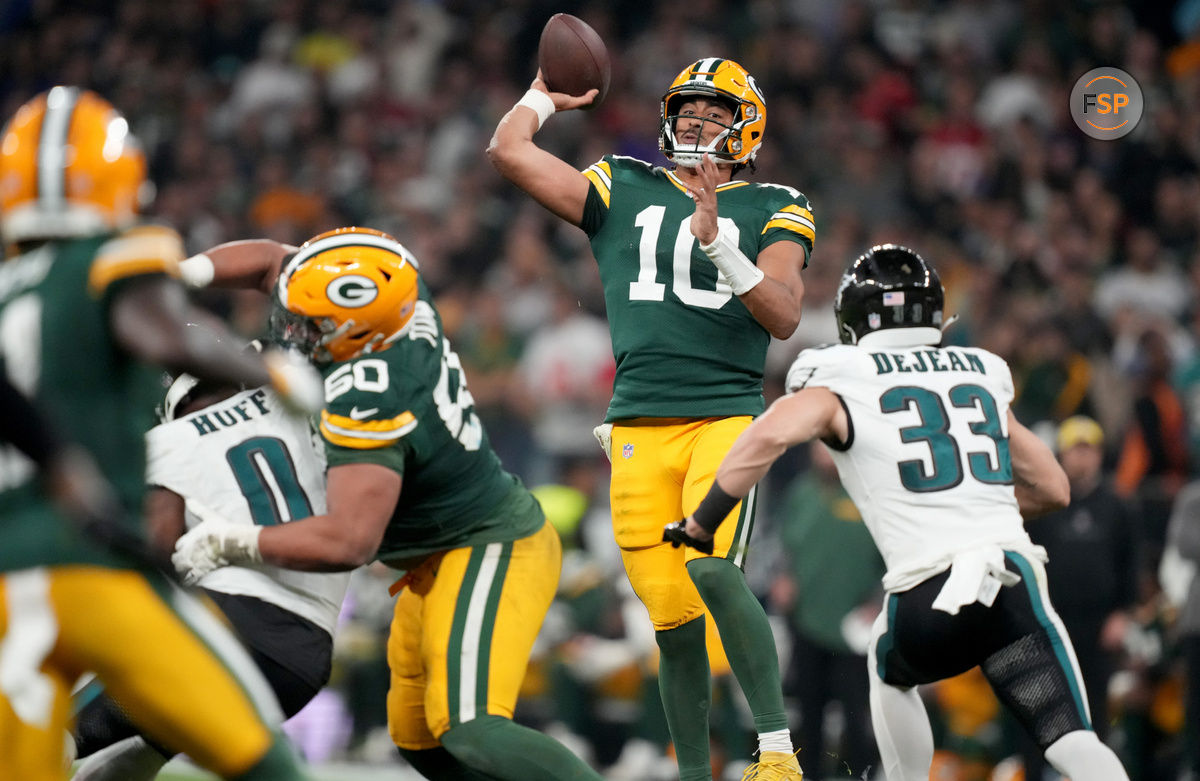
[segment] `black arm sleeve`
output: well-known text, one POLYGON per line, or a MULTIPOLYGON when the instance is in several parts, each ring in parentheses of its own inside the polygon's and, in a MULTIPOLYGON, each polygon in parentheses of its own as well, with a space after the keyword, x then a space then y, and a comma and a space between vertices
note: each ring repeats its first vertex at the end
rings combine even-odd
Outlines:
POLYGON ((48 463, 62 448, 63 444, 39 410, 4 377, 0 375, 0 439, 10 442, 41 467, 45 467, 48 463))

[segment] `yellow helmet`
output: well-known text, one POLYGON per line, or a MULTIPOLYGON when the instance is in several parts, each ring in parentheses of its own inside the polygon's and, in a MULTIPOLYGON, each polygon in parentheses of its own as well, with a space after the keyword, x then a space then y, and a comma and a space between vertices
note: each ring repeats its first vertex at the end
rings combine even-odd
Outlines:
POLYGON ((731 60, 719 58, 704 58, 688 66, 675 79, 661 101, 660 149, 667 158, 680 165, 697 166, 705 152, 722 161, 745 165, 752 163, 762 142, 766 115, 765 101, 754 79, 742 66, 731 60), (680 107, 689 95, 721 98, 729 103, 734 115, 733 122, 707 146, 693 145, 679 145, 675 138, 675 127, 680 107))
POLYGON ((132 224, 149 190, 145 157, 125 118, 96 93, 66 86, 57 86, 23 104, 4 129, 0 143, 0 231, 7 242, 93 235, 132 224))
POLYGON ((347 227, 323 233, 307 241, 286 264, 277 282, 276 299, 269 326, 274 340, 298 348, 304 355, 319 363, 348 360, 359 355, 382 350, 405 333, 412 318, 418 295, 418 273, 416 260, 403 245, 387 234, 367 228, 347 227))

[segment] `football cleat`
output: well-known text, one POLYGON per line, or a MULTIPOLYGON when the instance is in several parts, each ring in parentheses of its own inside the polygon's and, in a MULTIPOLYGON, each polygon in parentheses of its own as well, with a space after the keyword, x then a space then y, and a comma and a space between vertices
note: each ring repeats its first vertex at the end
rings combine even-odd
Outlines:
POLYGON ((752 163, 762 142, 766 116, 765 101, 754 79, 742 66, 731 60, 719 58, 704 58, 687 67, 675 79, 661 100, 660 129, 660 149, 666 157, 679 165, 690 167, 699 165, 703 154, 707 153, 719 161, 743 165, 752 163), (690 96, 700 96, 720 99, 728 104, 734 115, 730 125, 721 124, 722 132, 706 145, 680 143, 674 134, 681 107, 690 96))
POLYGON ((6 242, 76 237, 99 234, 131 225, 153 190, 148 181, 146 159, 125 118, 96 93, 68 86, 57 86, 23 104, 3 130, 0 151, 0 232, 6 242))
POLYGON ((325 232, 307 241, 287 263, 276 285, 275 303, 269 320, 272 340, 296 349, 304 356, 320 364, 345 360, 384 349, 404 333, 412 319, 418 294, 418 274, 416 261, 405 247, 389 235, 372 229, 352 227, 325 232))
POLYGON ((835 297, 834 306, 841 342, 855 345, 864 335, 887 329, 927 328, 933 344, 940 340, 940 333, 943 323, 944 291, 937 273, 922 257, 909 248, 892 244, 876 245, 854 260, 844 274, 835 297))

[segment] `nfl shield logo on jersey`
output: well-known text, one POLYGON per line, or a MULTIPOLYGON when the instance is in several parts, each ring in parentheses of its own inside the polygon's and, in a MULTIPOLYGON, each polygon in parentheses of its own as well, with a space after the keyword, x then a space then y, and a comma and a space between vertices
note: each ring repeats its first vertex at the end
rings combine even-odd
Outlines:
POLYGON ((622 448, 622 456, 624 459, 628 459, 632 457, 634 451, 634 447, 632 443, 625 443, 622 448))

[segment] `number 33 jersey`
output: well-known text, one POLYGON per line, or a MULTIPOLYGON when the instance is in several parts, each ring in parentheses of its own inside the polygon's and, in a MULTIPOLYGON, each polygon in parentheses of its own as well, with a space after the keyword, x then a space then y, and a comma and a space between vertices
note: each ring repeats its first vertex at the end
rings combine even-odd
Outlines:
POLYGON ((417 558, 439 551, 522 538, 540 530, 545 521, 539 504, 518 479, 503 469, 477 416, 460 361, 443 332, 441 322, 423 280, 408 331, 385 349, 325 367, 325 403, 320 425, 330 469, 343 464, 374 463, 402 474, 401 494, 376 557, 385 563, 407 570, 417 558))
POLYGON ((955 553, 981 545, 996 544, 1009 549, 1031 549, 1015 497, 1008 437, 1008 413, 1014 390, 1009 366, 1000 358, 984 349, 930 346, 869 348, 864 346, 835 345, 803 350, 788 372, 787 391, 824 386, 840 397, 849 421, 848 443, 828 443, 843 484, 860 511, 888 569, 883 585, 890 591, 904 590, 946 567, 955 553))
MULTIPOLYGON (((169 489, 191 503, 197 502, 231 523, 273 525, 325 513, 325 458, 309 420, 289 414, 271 389, 259 388, 240 392, 147 432, 147 484, 169 489)), ((332 634, 349 580, 349 573, 307 573, 264 564, 252 567, 223 567, 201 578, 199 586, 224 593, 256 597, 306 618, 332 634)), ((201 521, 189 506, 186 518, 189 529, 201 521)))
MULTIPOLYGON (((581 225, 589 237, 602 281, 616 367, 613 395, 606 419, 610 421, 640 417, 704 417, 760 414, 763 410, 762 378, 769 333, 756 321, 701 249, 690 228, 695 206, 686 188, 674 173, 633 158, 608 155, 582 173, 591 183, 581 225)), ((753 263, 765 247, 782 240, 801 244, 810 255, 815 234, 812 214, 806 196, 787 186, 734 180, 718 186, 718 222, 724 230, 735 236, 740 249, 753 263)))

